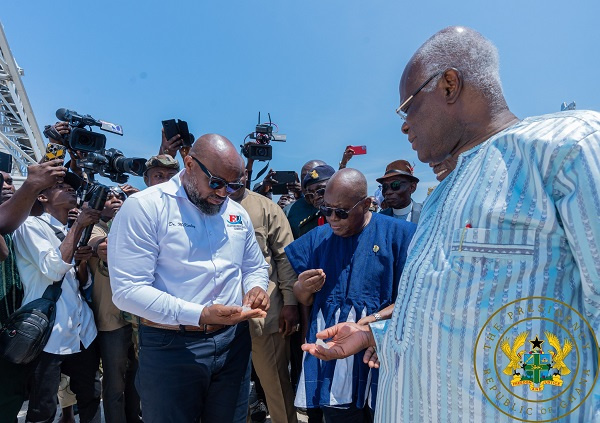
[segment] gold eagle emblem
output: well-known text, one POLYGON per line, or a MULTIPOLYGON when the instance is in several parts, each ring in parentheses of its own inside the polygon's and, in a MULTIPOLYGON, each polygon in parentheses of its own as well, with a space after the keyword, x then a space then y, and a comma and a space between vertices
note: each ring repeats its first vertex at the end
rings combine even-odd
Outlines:
POLYGON ((564 364, 564 360, 571 351, 573 346, 569 339, 565 339, 564 344, 562 347, 560 341, 557 336, 545 330, 545 334, 549 344, 555 349, 555 352, 550 351, 549 353, 551 354, 554 362, 553 368, 557 369, 561 375, 567 375, 571 372, 569 368, 564 364))
POLYGON ((506 368, 503 370, 503 374, 512 375, 516 369, 521 368, 520 364, 521 357, 518 353, 519 350, 525 343, 529 333, 529 330, 521 333, 516 337, 514 342, 511 347, 509 340, 505 339, 500 346, 505 355, 509 358, 510 361, 506 368))
POLYGON ((319 175, 316 170, 312 170, 310 173, 311 178, 316 179, 320 178, 319 177, 319 175))

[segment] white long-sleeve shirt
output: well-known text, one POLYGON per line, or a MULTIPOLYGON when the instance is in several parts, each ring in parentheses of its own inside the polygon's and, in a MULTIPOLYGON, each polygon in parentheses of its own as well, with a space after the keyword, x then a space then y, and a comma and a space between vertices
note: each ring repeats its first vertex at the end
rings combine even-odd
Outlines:
MULTIPOLYGON (((61 287, 62 292, 57 302, 55 323, 48 342, 43 351, 54 354, 69 354, 79 352, 81 342, 86 349, 95 338, 97 334, 92 311, 81 296, 73 262, 69 263, 64 262, 59 248, 61 243, 48 223, 66 234, 66 229, 64 225, 48 213, 44 213, 38 218, 30 217, 15 231, 14 236, 16 259, 19 272, 24 288, 24 294, 23 305, 40 298, 48 286, 64 277, 61 287)), ((88 275, 88 286, 91 281, 88 275)))
POLYGON ((226 200, 220 212, 211 216, 202 213, 188 198, 180 179, 184 170, 169 181, 152 187, 135 194, 126 201, 113 222, 108 239, 108 260, 114 302, 117 307, 157 323, 166 324, 198 325, 203 308, 212 304, 233 305, 242 305, 242 294, 257 286, 266 290, 268 286, 268 268, 255 237, 251 221, 243 207, 232 201, 226 200))

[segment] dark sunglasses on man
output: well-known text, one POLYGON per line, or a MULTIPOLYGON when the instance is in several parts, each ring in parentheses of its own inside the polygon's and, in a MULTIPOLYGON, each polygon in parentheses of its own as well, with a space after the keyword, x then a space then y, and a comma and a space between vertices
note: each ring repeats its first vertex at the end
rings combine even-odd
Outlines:
POLYGON ((239 181, 235 182, 229 182, 219 177, 213 176, 205 166, 195 157, 190 155, 190 156, 199 166, 209 179, 209 188, 216 190, 225 187, 228 194, 230 194, 238 190, 244 186, 242 182, 239 181))
POLYGON ((315 197, 321 197, 323 196, 325 192, 325 188, 320 188, 313 192, 308 192, 305 194, 305 198, 310 199, 314 198, 315 197))
POLYGON ((406 185, 412 183, 409 181, 401 181, 397 180, 387 184, 389 183, 384 183, 378 186, 380 188, 382 193, 386 192, 389 189, 393 190, 391 191, 396 191, 400 189, 406 185))
POLYGON ((319 207, 320 213, 329 218, 335 211, 335 215, 340 219, 346 219, 349 217, 349 213, 368 197, 365 197, 357 202, 351 209, 334 208, 322 205, 319 207))

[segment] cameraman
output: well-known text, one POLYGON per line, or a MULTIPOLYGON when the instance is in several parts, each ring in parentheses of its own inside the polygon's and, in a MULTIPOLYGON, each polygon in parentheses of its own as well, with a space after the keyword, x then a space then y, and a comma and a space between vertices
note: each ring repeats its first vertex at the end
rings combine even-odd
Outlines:
POLYGON ((56 395, 59 385, 61 372, 71 377, 71 387, 77 398, 81 423, 100 421, 99 404, 101 399, 95 389, 95 378, 99 363, 94 342, 97 333, 91 310, 83 298, 80 289, 89 285, 90 279, 87 270, 87 260, 92 256, 91 246, 76 247, 86 226, 99 221, 100 211, 84 207, 70 230, 66 230, 69 210, 76 206, 77 200, 75 193, 82 181, 72 173, 67 173, 63 179, 38 194, 38 201, 42 204, 44 212, 40 217, 29 217, 15 232, 14 239, 17 264, 25 292, 24 304, 40 298, 49 285, 62 279, 62 292, 56 304, 56 318, 51 335, 33 370, 27 421, 47 421, 56 414, 56 395), (81 261, 77 269, 74 261, 81 261))
POLYGON ((62 165, 62 160, 56 159, 40 164, 35 164, 28 166, 28 175, 22 186, 13 195, 10 200, 0 205, 0 234, 11 233, 22 224, 32 211, 39 193, 43 190, 54 185, 59 180, 65 176, 66 169, 62 165))
POLYGON ((60 121, 52 125, 46 125, 43 133, 51 143, 62 145, 66 148, 70 156, 70 160, 66 163, 69 165, 69 169, 75 174, 80 177, 82 176, 82 169, 77 164, 77 160, 82 158, 84 153, 71 149, 67 141, 66 142, 68 136, 71 132, 71 128, 68 122, 60 121))
MULTIPOLYGON (((55 160, 40 164, 36 164, 28 166, 28 176, 21 187, 15 191, 8 174, 4 175, 5 179, 2 189, 3 193, 0 205, 0 232, 3 236, 0 240, 4 243, 6 256, 0 264, 0 273, 2 277, 0 284, 0 325, 4 324, 7 318, 21 306, 23 294, 23 290, 16 263, 12 231, 22 224, 30 213, 40 191, 54 184, 58 178, 63 178, 66 170, 62 165, 62 160, 55 160)), ((27 383, 30 366, 14 364, 0 358, 0 423, 13 423, 16 419, 22 404, 28 398, 27 383)))

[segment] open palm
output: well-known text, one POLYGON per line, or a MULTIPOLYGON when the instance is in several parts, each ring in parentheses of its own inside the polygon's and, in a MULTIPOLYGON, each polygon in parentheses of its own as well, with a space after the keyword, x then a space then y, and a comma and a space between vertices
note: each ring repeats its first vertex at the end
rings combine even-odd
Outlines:
POLYGON ((344 322, 324 330, 316 334, 318 339, 331 339, 327 343, 328 349, 322 346, 315 344, 306 344, 302 345, 302 349, 322 360, 328 360, 346 358, 374 345, 374 339, 372 334, 368 325, 360 325, 350 322, 344 322))

